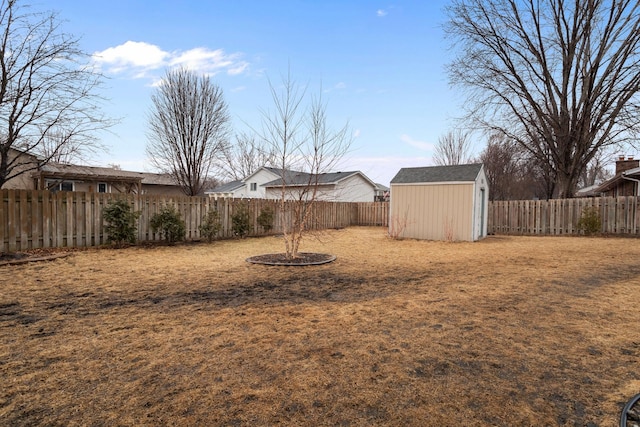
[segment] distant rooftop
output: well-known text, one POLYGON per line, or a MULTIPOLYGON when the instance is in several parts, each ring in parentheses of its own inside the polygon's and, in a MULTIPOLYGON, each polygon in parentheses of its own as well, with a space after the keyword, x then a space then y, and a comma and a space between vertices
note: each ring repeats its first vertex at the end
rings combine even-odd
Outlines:
POLYGON ((89 178, 98 179, 102 179, 110 181, 139 181, 143 184, 154 185, 168 185, 173 186, 178 185, 170 175, 154 173, 129 171, 106 167, 101 167, 78 165, 74 165, 50 162, 41 167, 41 172, 53 176, 66 179, 85 179, 89 178))

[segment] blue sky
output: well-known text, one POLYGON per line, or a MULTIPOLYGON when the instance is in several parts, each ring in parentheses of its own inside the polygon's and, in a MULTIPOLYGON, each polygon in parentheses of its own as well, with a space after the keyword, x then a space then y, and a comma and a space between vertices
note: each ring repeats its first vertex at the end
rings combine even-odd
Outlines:
POLYGON ((100 135, 111 151, 94 159, 96 165, 119 164, 123 169, 152 171, 146 159, 147 121, 154 85, 170 66, 185 66, 210 75, 223 91, 231 114, 233 131, 246 130, 247 126, 259 128, 262 110, 271 108, 268 79, 277 82, 289 67, 295 80, 308 86, 309 93, 318 94, 322 88, 331 121, 338 128, 348 121, 355 137, 350 151, 342 161, 341 170, 360 170, 373 180, 386 185, 401 167, 432 165, 433 144, 454 125, 462 101, 448 85, 444 65, 449 58, 442 32, 444 0, 383 2, 338 0, 262 1, 237 0, 231 1, 162 1, 113 0, 106 2, 79 0, 35 0, 33 8, 58 12, 65 31, 79 37, 82 49, 93 55, 107 78, 104 95, 110 99, 104 108, 110 116, 122 118, 111 134, 100 135))

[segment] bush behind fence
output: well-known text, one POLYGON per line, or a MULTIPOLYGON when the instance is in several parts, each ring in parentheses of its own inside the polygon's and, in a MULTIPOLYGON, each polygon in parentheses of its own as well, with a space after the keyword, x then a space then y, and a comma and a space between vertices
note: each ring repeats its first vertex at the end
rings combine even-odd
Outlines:
MULTIPOLYGON (((290 221, 289 217, 278 215, 280 201, 259 199, 213 199, 205 197, 169 197, 149 195, 134 195, 70 192, 52 193, 48 191, 1 189, 0 194, 0 252, 12 252, 40 248, 63 247, 83 247, 100 246, 107 242, 102 213, 103 209, 114 199, 126 199, 135 211, 140 211, 137 239, 141 241, 155 241, 160 239, 159 235, 152 232, 150 226, 151 217, 163 207, 169 205, 174 205, 185 222, 188 241, 201 239, 199 227, 208 211, 214 209, 220 213, 221 227, 218 238, 233 238, 231 215, 241 205, 248 207, 253 236, 283 232, 282 221, 290 221), (263 209, 272 209, 275 214, 273 228, 267 232, 258 223, 258 217, 263 209)), ((377 202, 367 203, 315 202, 312 222, 309 228, 318 229, 340 228, 355 225, 365 225, 386 226, 388 218, 388 203, 377 202)))

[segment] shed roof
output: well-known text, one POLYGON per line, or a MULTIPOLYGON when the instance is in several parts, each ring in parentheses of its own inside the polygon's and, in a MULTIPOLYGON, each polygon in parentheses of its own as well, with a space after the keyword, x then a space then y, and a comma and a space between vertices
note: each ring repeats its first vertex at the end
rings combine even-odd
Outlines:
POLYGON ((473 182, 478 176, 483 165, 480 163, 476 164, 422 167, 402 168, 391 181, 391 184, 416 183, 456 182, 473 182))

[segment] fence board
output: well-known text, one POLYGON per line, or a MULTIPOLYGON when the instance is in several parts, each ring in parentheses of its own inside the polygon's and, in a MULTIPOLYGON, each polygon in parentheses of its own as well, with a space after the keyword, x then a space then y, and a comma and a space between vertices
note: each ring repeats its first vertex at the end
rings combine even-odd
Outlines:
MULTIPOLYGON (((159 235, 150 230, 150 218, 164 206, 175 205, 185 221, 188 239, 199 239, 202 219, 209 210, 214 209, 219 212, 222 225, 217 237, 224 238, 233 237, 231 217, 239 204, 248 204, 253 235, 263 235, 267 232, 257 224, 257 219, 263 209, 273 209, 274 221, 270 234, 282 232, 284 224, 290 224, 292 203, 287 202, 282 213, 280 202, 276 200, 216 199, 183 196, 175 197, 160 196, 61 192, 53 194, 47 191, 11 190, 0 190, 0 251, 16 251, 42 247, 87 246, 98 246, 106 242, 103 227, 102 211, 109 202, 117 198, 125 198, 140 215, 138 225, 138 240, 159 240, 159 235)), ((640 197, 635 197, 523 201, 496 201, 488 203, 488 232, 494 234, 561 235, 580 233, 576 226, 585 208, 594 207, 600 212, 603 233, 640 236, 640 197)), ((360 203, 326 202, 317 202, 313 208, 314 217, 309 229, 339 228, 355 225, 388 227, 389 221, 389 202, 360 203)))
POLYGON ((579 234, 578 223, 585 208, 593 207, 599 212, 601 223, 601 233, 640 236, 640 197, 607 197, 605 198, 593 198, 527 201, 494 201, 489 203, 488 224, 490 234, 562 235, 574 235, 579 234))

